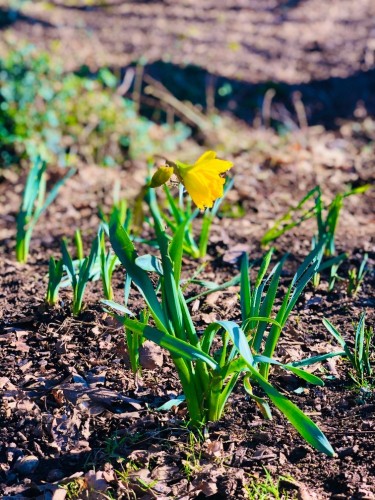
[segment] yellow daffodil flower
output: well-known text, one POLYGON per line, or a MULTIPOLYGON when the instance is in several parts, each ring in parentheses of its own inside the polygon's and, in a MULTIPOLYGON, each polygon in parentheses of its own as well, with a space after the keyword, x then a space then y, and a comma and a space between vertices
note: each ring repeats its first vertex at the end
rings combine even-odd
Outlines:
POLYGON ((159 186, 168 180, 171 176, 173 172, 185 187, 194 202, 199 209, 211 208, 215 200, 223 195, 223 189, 225 182, 225 178, 220 175, 224 173, 233 166, 233 162, 217 159, 215 151, 206 151, 193 165, 189 165, 176 161, 175 163, 167 162, 167 166, 161 167, 154 175, 149 186, 154 187, 159 186))

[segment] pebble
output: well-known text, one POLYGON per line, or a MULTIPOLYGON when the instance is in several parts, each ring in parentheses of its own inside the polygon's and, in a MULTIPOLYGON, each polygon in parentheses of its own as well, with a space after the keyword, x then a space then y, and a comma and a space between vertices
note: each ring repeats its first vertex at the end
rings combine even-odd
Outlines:
POLYGON ((35 456, 31 455, 30 456, 26 456, 18 459, 16 462, 14 466, 14 471, 18 472, 20 475, 27 476, 33 473, 36 469, 39 463, 39 459, 35 456))

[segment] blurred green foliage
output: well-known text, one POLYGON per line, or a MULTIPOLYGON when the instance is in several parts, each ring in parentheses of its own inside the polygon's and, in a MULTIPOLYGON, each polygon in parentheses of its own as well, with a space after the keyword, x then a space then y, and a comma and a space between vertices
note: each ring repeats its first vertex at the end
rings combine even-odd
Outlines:
POLYGON ((33 157, 38 154, 47 161, 56 161, 61 165, 76 164, 81 161, 109 166, 123 162, 127 158, 144 158, 153 154, 173 151, 178 145, 190 135, 190 129, 181 123, 173 125, 159 125, 137 114, 135 103, 116 94, 117 78, 107 69, 102 69, 93 77, 64 72, 62 65, 51 55, 39 52, 31 45, 12 50, 0 60, 0 166, 6 167, 18 162, 25 157, 33 157))

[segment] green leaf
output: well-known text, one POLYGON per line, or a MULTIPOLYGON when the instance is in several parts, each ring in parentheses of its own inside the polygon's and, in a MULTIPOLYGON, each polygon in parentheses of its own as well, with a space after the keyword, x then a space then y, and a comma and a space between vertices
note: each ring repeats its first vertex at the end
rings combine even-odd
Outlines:
POLYGON ((154 342, 169 351, 173 356, 182 358, 188 361, 202 361, 206 363, 214 370, 219 370, 219 366, 213 358, 200 349, 193 346, 188 343, 169 334, 161 331, 146 324, 141 323, 137 321, 126 318, 120 318, 125 327, 131 330, 142 334, 146 338, 154 342))
POLYGON ((171 399, 156 409, 156 411, 168 411, 175 407, 179 406, 180 404, 186 400, 185 395, 181 394, 183 395, 180 395, 175 398, 171 399))
POLYGON ((340 333, 328 320, 324 318, 323 323, 327 330, 332 334, 339 344, 344 350, 346 355, 353 365, 355 365, 355 359, 346 343, 344 339, 340 333))
POLYGON ((163 270, 161 262, 161 261, 156 257, 152 255, 148 254, 136 258, 135 260, 135 264, 141 269, 148 272, 154 272, 161 276, 163 275, 163 270))
POLYGON ((68 273, 73 289, 75 289, 77 285, 77 281, 76 274, 73 262, 67 246, 67 242, 64 238, 61 243, 62 258, 63 262, 64 265, 68 273))
POLYGON ((182 263, 182 259, 184 247, 184 236, 186 228, 186 219, 178 227, 173 237, 169 250, 170 257, 173 263, 173 269, 176 285, 177 287, 179 284, 181 273, 182 263))
POLYGON ((306 441, 320 451, 325 453, 330 456, 335 456, 333 449, 325 436, 312 420, 308 417, 295 405, 278 391, 258 372, 254 366, 254 359, 247 344, 246 337, 242 330, 234 322, 226 321, 220 321, 216 324, 220 324, 229 334, 238 351, 247 364, 250 373, 252 377, 265 392, 272 401, 284 414, 306 441))
POLYGON ((249 379, 250 377, 248 376, 244 378, 244 387, 246 391, 252 400, 254 400, 261 412, 264 418, 268 420, 272 420, 272 415, 271 410, 267 401, 263 398, 254 395, 253 392, 251 384, 249 379))
POLYGON ((145 271, 139 268, 136 264, 137 254, 132 242, 127 233, 120 223, 117 214, 113 214, 110 221, 109 230, 111 244, 118 258, 125 268, 130 277, 141 293, 149 307, 154 320, 158 328, 166 331, 168 323, 156 295, 152 282, 145 271))
POLYGON ((241 257, 240 266, 240 274, 241 278, 240 285, 240 302, 241 308, 242 322, 245 322, 247 318, 251 315, 251 305, 252 297, 250 281, 248 256, 247 252, 244 252, 241 257))
POLYGON ((260 362, 277 365, 281 367, 286 370, 288 370, 309 383, 320 386, 324 386, 324 382, 318 377, 312 374, 298 368, 292 364, 284 364, 277 361, 268 357, 260 355, 256 355, 254 358, 255 362, 260 362))
POLYGON ((210 294, 214 292, 224 290, 229 287, 237 285, 240 281, 241 277, 240 273, 230 280, 220 285, 213 282, 209 282, 198 280, 193 280, 190 282, 199 284, 203 286, 208 286, 209 289, 198 294, 193 296, 186 300, 187 304, 199 298, 210 294))
POLYGON ((337 352, 332 352, 324 354, 314 356, 290 363, 293 366, 298 367, 307 366, 324 361, 333 357, 346 355, 345 351, 335 351, 337 352))
POLYGON ((121 304, 114 302, 116 301, 102 299, 101 302, 107 306, 119 312, 127 315, 134 316, 134 314, 128 308, 121 304))
POLYGON ((75 168, 71 168, 65 176, 56 182, 50 191, 45 200, 42 207, 35 213, 34 218, 37 220, 48 207, 54 200, 57 196, 60 189, 65 183, 68 179, 72 177, 76 172, 75 168))

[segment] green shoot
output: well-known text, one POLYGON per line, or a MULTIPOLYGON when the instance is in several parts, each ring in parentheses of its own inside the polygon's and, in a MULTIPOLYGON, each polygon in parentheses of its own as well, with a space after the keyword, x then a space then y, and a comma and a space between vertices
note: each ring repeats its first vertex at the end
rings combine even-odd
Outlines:
POLYGON ((63 263, 61 259, 57 261, 51 256, 49 263, 49 273, 47 291, 46 297, 46 301, 48 305, 53 306, 57 303, 58 297, 59 287, 60 289, 63 273, 63 263))
POLYGON ((118 262, 117 256, 109 251, 106 251, 105 240, 105 234, 103 230, 99 230, 100 248, 100 271, 102 280, 104 296, 106 300, 113 300, 112 276, 116 265, 118 262))
MULTIPOLYGON (((119 221, 115 214, 111 219, 109 229, 110 239, 113 249, 146 303, 152 321, 152 326, 146 321, 130 318, 128 314, 122 315, 114 314, 126 329, 158 344, 169 352, 180 380, 188 409, 191 425, 198 428, 207 421, 215 421, 221 418, 225 406, 241 374, 245 374, 247 388, 251 382, 257 384, 307 441, 317 449, 331 456, 335 453, 322 432, 301 410, 269 383, 258 369, 259 362, 251 352, 246 335, 242 328, 232 321, 220 321, 210 324, 200 335, 196 330, 180 286, 181 263, 185 238, 186 219, 177 229, 172 240, 168 238, 157 218, 155 220, 155 229, 161 256, 160 260, 152 255, 139 257, 128 234, 119 221), (148 273, 152 272, 158 282, 155 286, 148 273), (218 337, 219 345, 213 340, 218 337)), ((284 365, 264 356, 261 361, 265 363, 278 363, 283 369, 291 371, 311 383, 322 385, 322 380, 317 377, 291 365, 284 365)), ((296 291, 301 284, 294 282, 295 290, 290 292, 290 300, 286 306, 292 308, 299 295, 296 291)), ((302 283, 305 279, 305 269, 301 269, 296 279, 302 283)), ((248 317, 249 323, 257 322, 261 319, 248 317)))
POLYGON ((349 270, 349 279, 347 287, 347 292, 349 296, 356 296, 360 288, 365 276, 367 272, 366 266, 368 259, 368 254, 366 253, 359 267, 358 272, 356 267, 349 270))
POLYGON ((79 260, 83 260, 84 258, 83 244, 81 232, 79 229, 76 229, 74 236, 74 243, 75 243, 77 259, 79 260))
POLYGON ((363 312, 360 317, 355 333, 354 346, 351 348, 345 340, 341 333, 326 319, 323 319, 323 323, 327 329, 334 337, 338 342, 344 351, 344 354, 350 363, 352 369, 350 375, 354 382, 361 387, 366 387, 372 384, 370 384, 373 371, 370 361, 372 344, 374 337, 374 331, 370 327, 366 329, 365 324, 365 313, 363 312))
POLYGON ((184 188, 182 184, 179 185, 179 195, 178 200, 174 198, 170 190, 166 184, 163 186, 165 191, 167 207, 167 214, 164 210, 160 210, 154 189, 150 189, 146 195, 146 200, 151 210, 154 219, 157 218, 159 222, 163 221, 169 228, 173 236, 181 224, 185 222, 185 230, 183 247, 183 251, 194 258, 203 258, 207 255, 207 250, 212 223, 219 210, 221 205, 232 186, 234 181, 230 178, 225 185, 223 197, 216 200, 212 209, 206 209, 203 214, 202 221, 198 238, 194 237, 193 223, 197 218, 200 212, 198 208, 193 210, 190 195, 184 199, 184 188))
POLYGON ((73 294, 72 311, 74 316, 78 315, 82 309, 84 292, 88 282, 93 279, 93 273, 95 264, 98 257, 100 244, 99 235, 97 235, 94 240, 88 257, 84 258, 83 261, 79 261, 78 271, 69 252, 66 240, 62 240, 62 258, 64 266, 69 278, 70 283, 73 289, 73 294))
POLYGON ((28 175, 22 199, 21 207, 17 216, 16 255, 17 261, 23 263, 27 262, 32 234, 36 224, 41 216, 56 197, 61 186, 74 174, 75 170, 71 169, 66 175, 55 184, 46 197, 46 177, 45 173, 47 165, 42 161, 40 157, 37 157, 28 175))
POLYGON ((276 221, 274 225, 266 232, 261 241, 262 245, 267 245, 281 236, 293 228, 298 226, 310 218, 315 217, 317 222, 317 228, 318 232, 316 238, 318 242, 325 238, 327 242, 326 245, 326 255, 331 256, 335 254, 335 236, 340 214, 345 198, 352 195, 364 193, 369 189, 370 185, 365 185, 338 194, 329 205, 323 205, 321 187, 317 186, 310 191, 295 207, 290 208, 286 214, 276 221), (308 202, 312 199, 314 200, 314 206, 308 206, 308 202))
POLYGON ((287 256, 284 256, 265 277, 269 268, 273 252, 273 247, 268 251, 263 260, 254 285, 250 284, 248 256, 244 253, 241 263, 241 287, 240 291, 242 322, 242 327, 247 337, 252 351, 257 354, 260 361, 260 373, 268 380, 270 364, 265 358, 272 358, 274 354, 280 335, 297 301, 308 283, 319 268, 325 244, 324 240, 314 248, 297 270, 286 292, 278 311, 274 311, 275 307, 275 301, 279 287, 282 270, 287 256), (270 330, 267 332, 268 324, 270 330))
MULTIPOLYGON (((141 332, 132 330, 125 327, 125 335, 127 343, 128 350, 131 369, 133 373, 137 376, 141 371, 140 356, 140 349, 145 339, 141 332)), ((101 302, 107 306, 111 308, 117 312, 129 316, 135 316, 127 307, 117 303, 111 300, 102 300, 101 302)), ((149 318, 149 314, 147 310, 145 310, 140 313, 139 321, 142 323, 147 323, 149 318)), ((110 313, 106 308, 105 310, 110 313)))
MULTIPOLYGON (((326 260, 322 262, 317 271, 313 276, 312 281, 314 288, 318 288, 320 281, 321 273, 326 270, 329 270, 328 285, 328 291, 332 291, 334 287, 336 280, 337 279, 341 280, 342 279, 337 273, 338 270, 343 261, 347 259, 347 253, 343 253, 336 256, 331 257, 326 260)), ((316 244, 316 239, 317 238, 313 237, 313 243, 312 247, 315 248, 316 244)))
POLYGON ((116 212, 122 225, 128 230, 132 223, 133 215, 125 199, 120 197, 120 183, 116 182, 113 189, 113 202, 109 212, 109 216, 105 214, 103 208, 99 207, 98 212, 99 217, 101 220, 102 226, 108 235, 108 224, 111 216, 116 212))

